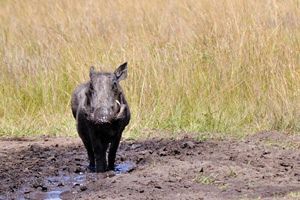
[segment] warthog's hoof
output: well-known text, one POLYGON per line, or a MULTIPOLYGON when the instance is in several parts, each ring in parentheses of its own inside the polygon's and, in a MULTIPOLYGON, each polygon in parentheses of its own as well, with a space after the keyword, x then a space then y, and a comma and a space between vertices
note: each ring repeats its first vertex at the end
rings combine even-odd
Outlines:
POLYGON ((95 165, 89 164, 87 168, 92 172, 95 172, 96 170, 96 169, 95 165))

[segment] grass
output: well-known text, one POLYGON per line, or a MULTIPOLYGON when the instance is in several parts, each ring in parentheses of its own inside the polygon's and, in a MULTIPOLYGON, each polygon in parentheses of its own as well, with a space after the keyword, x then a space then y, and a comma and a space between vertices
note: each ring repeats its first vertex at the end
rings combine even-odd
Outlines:
POLYGON ((215 178, 214 178, 210 176, 206 176, 202 174, 199 174, 194 180, 195 182, 200 184, 207 185, 211 185, 215 183, 215 178))
POLYGON ((295 141, 277 141, 271 140, 267 140, 263 142, 268 146, 283 148, 287 149, 296 150, 300 150, 300 143, 295 141))
POLYGON ((99 69, 111 71, 124 61, 129 62, 129 78, 123 84, 133 115, 132 120, 126 134, 129 137, 139 137, 145 129, 163 129, 173 133, 183 131, 220 133, 239 135, 265 130, 282 130, 295 133, 300 131, 300 0, 245 1, 229 0, 152 1, 124 0, 112 1, 37 1, 33 0, 23 1, 12 1, 0 0, 0 134, 6 136, 47 134, 54 135, 76 135, 75 124, 70 112, 70 94, 76 85, 88 79, 88 70, 91 64, 99 69))
POLYGON ((291 199, 299 199, 300 197, 300 192, 291 192, 286 196, 289 197, 291 199))

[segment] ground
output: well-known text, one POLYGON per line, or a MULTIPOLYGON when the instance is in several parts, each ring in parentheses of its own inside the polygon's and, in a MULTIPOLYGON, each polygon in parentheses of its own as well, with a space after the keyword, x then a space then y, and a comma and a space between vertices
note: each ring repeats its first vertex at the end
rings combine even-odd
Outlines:
POLYGON ((134 199, 215 199, 300 199, 300 137, 296 135, 290 135, 274 132, 265 132, 241 139, 206 140, 202 141, 195 140, 190 137, 184 137, 180 139, 151 139, 139 141, 123 140, 118 151, 116 171, 102 174, 91 173, 86 168, 88 163, 85 149, 78 138, 61 138, 45 137, 32 139, 26 138, 0 138, 0 199, 134 199))

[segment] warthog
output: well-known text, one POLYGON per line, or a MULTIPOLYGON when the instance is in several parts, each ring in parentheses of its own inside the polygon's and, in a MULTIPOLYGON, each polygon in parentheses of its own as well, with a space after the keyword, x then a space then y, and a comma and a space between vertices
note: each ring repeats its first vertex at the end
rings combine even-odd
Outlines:
POLYGON ((89 81, 78 86, 74 91, 72 95, 71 106, 73 115, 76 120, 78 133, 87 151, 89 160, 89 169, 98 172, 103 172, 109 170, 113 170, 117 151, 123 130, 128 124, 130 120, 130 111, 122 89, 119 82, 127 77, 127 63, 124 63, 117 68, 114 73, 110 73, 96 72, 93 66, 90 69, 90 79, 89 81), (107 163, 106 154, 109 147, 108 156, 108 166, 107 163))

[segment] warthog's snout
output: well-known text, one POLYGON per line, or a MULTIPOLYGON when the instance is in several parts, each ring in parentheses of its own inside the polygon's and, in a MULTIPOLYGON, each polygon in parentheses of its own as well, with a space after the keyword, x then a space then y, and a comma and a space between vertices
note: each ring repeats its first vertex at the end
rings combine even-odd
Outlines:
POLYGON ((125 104, 121 104, 118 100, 115 100, 115 105, 110 108, 110 109, 103 107, 98 108, 96 109, 92 112, 90 114, 89 120, 92 121, 97 124, 109 124, 116 120, 120 119, 120 118, 124 117, 126 106, 125 104))

